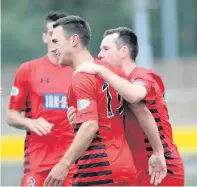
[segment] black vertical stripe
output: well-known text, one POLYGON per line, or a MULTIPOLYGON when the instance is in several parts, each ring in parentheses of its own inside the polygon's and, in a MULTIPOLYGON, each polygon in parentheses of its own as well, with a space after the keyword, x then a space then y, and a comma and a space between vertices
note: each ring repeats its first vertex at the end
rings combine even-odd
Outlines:
POLYGON ((168 157, 172 154, 170 153, 172 152, 168 151, 164 153, 164 156, 166 160, 173 160, 175 158, 171 157, 168 157))
POLYGON ((30 105, 29 97, 28 95, 25 102, 25 106, 28 107, 29 103, 30 105))
POLYGON ((107 156, 107 154, 105 153, 100 153, 98 154, 92 154, 83 156, 79 159, 82 160, 94 159, 99 158, 106 158, 107 156))
POLYGON ((152 147, 146 147, 146 151, 153 151, 152 147))
POLYGON ((125 132, 126 128, 126 116, 124 111, 123 116, 123 121, 124 133, 126 133, 126 130, 125 132))
MULTIPOLYGON (((153 151, 152 147, 146 147, 146 151, 153 151)), ((163 143, 163 148, 169 147, 168 146, 168 144, 166 142, 164 145, 163 143)))
POLYGON ((103 139, 99 137, 95 137, 92 141, 92 143, 99 142, 103 141, 101 140, 103 139))
POLYGON ((175 158, 164 156, 166 160, 173 160, 175 158))
POLYGON ((87 151, 92 150, 105 149, 105 145, 95 145, 93 146, 89 146, 87 150, 87 151))
POLYGON ((105 180, 99 180, 95 181, 83 182, 74 182, 73 181, 72 186, 89 186, 100 185, 111 184, 112 183, 113 184, 114 183, 113 179, 109 179, 105 180))
POLYGON ((121 105, 118 109, 118 113, 120 114, 124 111, 124 107, 122 106, 121 105))
POLYGON ((31 108, 26 108, 25 111, 26 113, 31 112, 31 108))
POLYGON ((145 138, 144 141, 145 143, 149 143, 149 142, 148 138, 145 138))
POLYGON ((167 148, 168 146, 168 144, 166 142, 164 145, 163 143, 163 148, 167 148))
POLYGON ((78 173, 73 176, 73 178, 82 178, 93 177, 97 176, 110 175, 112 174, 112 171, 111 170, 107 170, 105 171, 94 172, 88 173, 78 173))
POLYGON ((158 113, 157 109, 150 109, 150 111, 152 114, 157 113, 158 113))
POLYGON ((172 154, 170 153, 172 152, 168 151, 164 153, 164 156, 170 156, 172 154))
POLYGON ((28 160, 24 162, 24 165, 26 165, 30 164, 30 161, 28 160))
POLYGON ((160 138, 162 140, 166 137, 163 135, 161 135, 160 138))
POLYGON ((92 163, 90 164, 78 165, 78 169, 84 169, 91 168, 100 167, 109 166, 110 165, 108 161, 104 162, 92 163))
POLYGON ((30 169, 28 168, 24 170, 24 173, 26 173, 30 172, 30 169))
POLYGON ((25 153, 24 157, 25 157, 29 156, 29 153, 25 153))
POLYGON ((155 122, 160 122, 161 121, 160 118, 155 118, 155 122))
POLYGON ((173 164, 165 164, 168 166, 176 166, 173 164))
POLYGON ((172 174, 173 174, 175 173, 171 170, 167 169, 167 173, 172 174))
POLYGON ((78 164, 79 159, 80 161, 80 156, 75 162, 75 164, 78 164))
MULTIPOLYGON (((149 142, 148 138, 145 138, 144 141, 145 143, 149 143, 149 142)), ((161 135, 160 138, 162 140, 166 137, 163 135, 161 135)))

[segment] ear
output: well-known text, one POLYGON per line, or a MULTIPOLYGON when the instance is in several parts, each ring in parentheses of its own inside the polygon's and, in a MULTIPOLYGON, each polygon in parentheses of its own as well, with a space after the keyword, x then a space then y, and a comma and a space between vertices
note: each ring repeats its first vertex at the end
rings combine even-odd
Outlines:
POLYGON ((46 45, 47 43, 47 38, 46 33, 43 33, 42 36, 43 41, 46 45))
POLYGON ((73 47, 77 45, 80 41, 79 35, 75 34, 71 37, 72 47, 73 45, 73 47))
POLYGON ((122 46, 120 50, 120 57, 123 58, 123 59, 129 55, 129 48, 126 46, 122 46))

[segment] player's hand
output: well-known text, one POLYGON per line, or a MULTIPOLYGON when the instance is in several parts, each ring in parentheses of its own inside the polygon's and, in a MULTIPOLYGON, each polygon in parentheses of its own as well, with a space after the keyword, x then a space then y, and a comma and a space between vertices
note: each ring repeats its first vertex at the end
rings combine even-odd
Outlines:
POLYGON ((161 182, 165 177, 167 173, 166 163, 165 158, 163 153, 159 153, 155 154, 153 153, 149 159, 148 163, 149 167, 149 173, 151 176, 151 178, 150 183, 156 185, 160 184, 161 182))
POLYGON ((75 108, 72 106, 68 108, 67 113, 67 117, 71 125, 74 127, 75 123, 74 125, 74 120, 76 113, 76 108, 75 108))
POLYGON ((48 122, 43 118, 40 117, 40 118, 33 120, 34 119, 29 120, 29 122, 27 128, 31 131, 35 133, 40 136, 45 135, 49 133, 50 133, 51 130, 54 125, 48 122))
POLYGON ((44 185, 45 186, 62 186, 63 183, 68 173, 69 169, 70 168, 60 162, 59 163, 55 165, 45 180, 44 185))
POLYGON ((102 67, 103 66, 93 63, 84 63, 80 64, 76 69, 75 72, 82 72, 92 74, 97 74, 100 70, 102 67))

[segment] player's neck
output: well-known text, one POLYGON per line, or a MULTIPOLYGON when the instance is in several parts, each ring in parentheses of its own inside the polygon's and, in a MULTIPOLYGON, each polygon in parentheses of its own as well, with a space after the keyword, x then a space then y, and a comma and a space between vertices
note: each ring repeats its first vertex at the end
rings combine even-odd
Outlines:
POLYGON ((88 62, 86 63, 90 62, 94 62, 94 59, 88 50, 82 50, 78 52, 74 55, 72 64, 72 68, 75 70, 79 64, 80 65, 81 63, 88 62))
POLYGON ((126 60, 125 59, 121 65, 121 68, 127 76, 136 68, 136 66, 135 62, 130 59, 126 60))
POLYGON ((47 55, 50 62, 54 64, 58 65, 58 61, 55 55, 49 52, 48 51, 47 55))

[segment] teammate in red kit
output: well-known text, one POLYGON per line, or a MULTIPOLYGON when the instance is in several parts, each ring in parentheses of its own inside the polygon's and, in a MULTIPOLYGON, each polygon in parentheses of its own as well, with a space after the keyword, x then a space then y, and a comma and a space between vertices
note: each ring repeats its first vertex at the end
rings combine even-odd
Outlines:
MULTIPOLYGON (((76 186, 115 185, 136 185, 136 171, 132 160, 132 156, 125 137, 124 132, 122 115, 123 109, 121 105, 121 97, 102 79, 97 76, 81 73, 76 73, 73 77, 68 98, 68 105, 70 106, 74 105, 77 109, 75 122, 77 125, 75 129, 76 135, 72 144, 59 163, 52 170, 45 182, 45 186, 52 186, 56 182, 60 183, 66 176, 70 165, 75 161, 77 166, 77 171, 73 178, 73 185, 76 186)), ((95 64, 93 63, 105 65, 97 59, 93 59, 88 50, 91 36, 91 32, 88 22, 77 16, 68 16, 57 21, 54 25, 54 27, 52 39, 53 45, 52 49, 56 52, 60 60, 60 64, 66 64, 73 67, 75 69, 80 63, 95 64)), ((119 70, 113 69, 113 72, 121 74, 119 70)))
MULTIPOLYGON (((70 145, 74 137, 74 132, 72 126, 71 128, 66 117, 66 112, 68 107, 67 100, 68 89, 70 85, 73 71, 70 67, 57 65, 57 56, 50 51, 51 45, 51 38, 53 27, 53 23, 60 18, 66 17, 66 14, 59 12, 51 12, 47 15, 45 25, 46 29, 43 35, 43 40, 48 46, 48 52, 46 56, 22 64, 17 71, 14 79, 14 83, 12 88, 7 121, 9 125, 21 129, 25 129, 27 133, 25 140, 24 155, 25 159, 24 164, 24 174, 21 185, 24 186, 42 186, 48 174, 52 168, 61 158, 70 145), (26 112, 26 118, 21 114, 22 110, 26 112)), ((71 185, 72 181, 72 173, 70 173, 68 180, 64 181, 64 185, 71 185)))
POLYGON ((140 109, 139 105, 143 105, 145 103, 155 120, 164 149, 164 154, 167 165, 167 175, 159 185, 162 186, 184 186, 184 169, 183 162, 175 144, 174 145, 172 134, 172 128, 170 122, 166 103, 164 98, 165 90, 161 77, 152 71, 144 68, 137 68, 135 64, 135 59, 138 53, 138 47, 137 36, 129 28, 117 28, 106 31, 101 46, 101 50, 98 56, 104 61, 108 63, 116 63, 113 65, 119 66, 125 73, 128 77, 129 81, 123 79, 104 67, 92 64, 88 66, 85 64, 78 68, 77 72, 85 72, 99 75, 105 80, 130 104, 129 108, 133 110, 133 115, 128 109, 126 113, 126 118, 125 129, 127 140, 134 156, 134 161, 138 174, 138 178, 137 185, 142 186, 148 186, 152 180, 148 174, 148 162, 149 164, 149 171, 157 178, 156 174, 150 170, 151 165, 154 167, 151 156, 153 149, 150 144, 150 141, 140 128, 139 123, 148 123, 151 119, 140 109))

